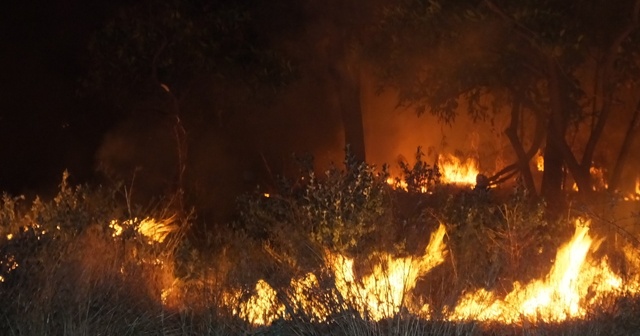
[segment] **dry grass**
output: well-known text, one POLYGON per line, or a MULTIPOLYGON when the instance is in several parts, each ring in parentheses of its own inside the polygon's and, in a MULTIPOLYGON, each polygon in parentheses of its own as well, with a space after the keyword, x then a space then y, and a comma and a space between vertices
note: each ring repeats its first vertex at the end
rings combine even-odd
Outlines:
MULTIPOLYGON (((285 242, 292 237, 304 237, 304 232, 288 226, 272 227, 276 232, 267 236, 269 243, 244 231, 226 227, 202 238, 197 249, 186 235, 190 218, 172 218, 171 203, 145 210, 133 210, 113 192, 69 187, 63 183, 60 194, 49 202, 37 201, 27 207, 18 199, 4 197, 0 217, 0 252, 3 256, 0 271, 4 281, 0 283, 0 330, 7 335, 336 335, 352 336, 400 335, 631 335, 640 330, 640 300, 632 295, 606 299, 584 319, 553 323, 522 323, 515 325, 473 322, 448 322, 436 313, 431 319, 421 318, 402 308, 391 317, 374 322, 355 302, 340 296, 329 269, 317 270, 319 287, 306 292, 307 300, 328 312, 326 320, 318 319, 292 297, 300 294, 290 290, 290 280, 321 264, 321 249, 313 241, 285 242), (275 290, 277 300, 285 306, 283 316, 267 326, 251 325, 232 311, 253 294, 257 279, 265 279, 275 290), (162 219, 171 218, 172 229, 161 242, 152 242, 136 228, 136 220, 118 236, 109 224, 112 219, 126 220, 134 217, 162 219), (239 293, 230 299, 229 292, 239 293), (12 268, 11 260, 19 264, 12 268)), ((532 258, 525 251, 539 243, 539 229, 546 225, 533 209, 501 204, 493 212, 484 199, 467 198, 468 203, 436 195, 432 197, 442 216, 450 221, 448 237, 449 248, 446 262, 421 279, 416 289, 436 312, 456 302, 464 289, 502 277, 515 278, 526 265, 523 258, 532 258), (488 261, 506 263, 499 274, 486 275, 488 261), (493 233, 490 240, 484 233, 493 233)), ((394 241, 383 246, 394 246, 395 252, 406 256, 424 250, 425 241, 411 236, 412 240, 394 241)), ((412 225, 419 220, 398 214, 396 210, 389 211, 412 225)), ((300 213, 277 213, 284 218, 299 219, 300 213)), ((376 240, 370 240, 362 251, 368 251, 376 240)), ((430 232, 426 227, 415 228, 414 232, 430 232)), ((359 268, 371 268, 364 260, 359 268)), ((534 277, 536 272, 530 270, 526 277, 534 277)), ((552 245, 553 236, 544 241, 552 245)))

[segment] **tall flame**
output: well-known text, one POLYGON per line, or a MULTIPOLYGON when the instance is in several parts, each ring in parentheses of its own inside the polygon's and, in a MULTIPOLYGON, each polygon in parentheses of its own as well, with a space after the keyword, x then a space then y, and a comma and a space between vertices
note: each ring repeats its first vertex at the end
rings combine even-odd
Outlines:
POLYGON ((470 185, 474 185, 476 182, 476 178, 479 173, 478 164, 476 160, 469 158, 463 161, 452 155, 440 155, 438 159, 438 163, 441 175, 441 181, 445 183, 470 185))
POLYGON ((494 294, 485 290, 481 289, 462 298, 449 317, 452 320, 477 320, 484 321, 488 320, 512 323, 524 320, 560 321, 570 318, 585 317, 588 306, 594 304, 606 294, 621 289, 622 280, 610 270, 605 260, 598 267, 584 262, 594 240, 588 235, 589 222, 582 222, 578 220, 576 224, 576 230, 570 242, 560 248, 557 253, 556 260, 548 276, 544 279, 533 281, 525 286, 514 282, 514 289, 503 299, 496 298, 494 294))
POLYGON ((358 279, 354 275, 353 259, 338 255, 332 257, 331 265, 334 270, 336 287, 342 296, 354 304, 361 314, 367 315, 375 321, 394 316, 403 305, 407 304, 406 299, 415 286, 419 277, 424 275, 436 266, 443 263, 445 254, 443 240, 446 230, 442 223, 432 235, 423 255, 418 258, 407 257, 403 258, 395 258, 387 254, 380 255, 379 263, 374 264, 371 273, 358 279))
MULTIPOLYGON (((431 234, 430 241, 420 257, 395 257, 387 253, 379 252, 369 257, 370 270, 362 275, 354 259, 337 253, 325 252, 325 262, 335 287, 326 292, 321 286, 315 274, 309 273, 291 280, 288 288, 276 290, 264 280, 258 280, 248 297, 242 290, 227 290, 223 296, 223 304, 236 316, 256 326, 272 324, 276 319, 291 319, 291 309, 301 311, 313 321, 325 321, 336 308, 353 309, 367 318, 376 321, 395 316, 403 309, 422 318, 431 318, 432 308, 420 302, 420 298, 412 296, 419 279, 445 260, 446 253, 444 240, 445 226, 441 225, 431 234), (322 300, 318 300, 317 293, 322 293, 322 300), (327 307, 325 299, 332 304, 327 307)), ((587 260, 589 252, 598 248, 601 241, 596 241, 588 235, 590 221, 576 220, 574 233, 570 241, 559 248, 554 262, 548 274, 544 277, 525 284, 515 281, 512 290, 503 297, 485 288, 481 288, 460 298, 455 306, 445 308, 438 315, 449 321, 489 321, 515 325, 524 321, 560 322, 572 318, 584 318, 609 295, 620 295, 624 293, 637 293, 640 288, 636 282, 626 283, 613 272, 605 258, 597 262, 587 260)))
MULTIPOLYGON (((403 305, 407 304, 407 296, 415 286, 419 278, 444 261, 445 252, 443 240, 445 232, 445 226, 441 225, 432 235, 423 255, 417 258, 408 257, 396 258, 382 252, 378 256, 379 263, 375 263, 370 274, 358 277, 354 269, 354 259, 338 254, 327 253, 327 264, 333 272, 336 288, 343 300, 363 314, 374 320, 380 320, 395 315, 403 305)), ((285 306, 278 298, 277 292, 264 280, 258 280, 252 295, 248 300, 241 300, 241 291, 236 291, 227 295, 227 301, 237 307, 233 309, 234 314, 255 325, 266 325, 279 318, 285 317, 285 306)), ((290 299, 293 305, 300 307, 309 315, 320 321, 325 320, 329 313, 326 307, 310 300, 304 293, 319 286, 316 276, 312 273, 308 273, 301 279, 292 279, 289 292, 294 296, 290 299)))

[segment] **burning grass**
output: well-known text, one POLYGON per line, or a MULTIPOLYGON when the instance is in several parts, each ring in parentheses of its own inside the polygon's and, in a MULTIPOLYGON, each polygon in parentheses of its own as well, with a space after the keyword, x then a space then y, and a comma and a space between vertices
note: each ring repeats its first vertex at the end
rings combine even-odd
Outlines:
MULTIPOLYGON (((431 193, 421 193, 414 179, 407 190, 395 189, 386 183, 388 176, 367 165, 347 160, 346 170, 330 169, 323 178, 310 171, 295 183, 284 182, 266 198, 261 190, 240 200, 241 215, 232 225, 216 227, 215 231, 187 234, 193 218, 181 216, 170 199, 156 208, 132 210, 116 190, 69 186, 63 181, 59 195, 50 201, 35 200, 29 207, 22 198, 3 197, 0 219, 0 293, 8 304, 0 306, 0 328, 12 335, 141 334, 198 335, 202 334, 345 335, 399 335, 564 334, 569 335, 628 334, 639 328, 640 302, 637 296, 639 256, 631 232, 623 240, 603 214, 570 212, 568 217, 552 223, 545 219, 542 206, 516 191, 501 200, 490 191, 432 185, 431 193)), ((413 177, 424 176, 426 166, 414 166, 413 177)))

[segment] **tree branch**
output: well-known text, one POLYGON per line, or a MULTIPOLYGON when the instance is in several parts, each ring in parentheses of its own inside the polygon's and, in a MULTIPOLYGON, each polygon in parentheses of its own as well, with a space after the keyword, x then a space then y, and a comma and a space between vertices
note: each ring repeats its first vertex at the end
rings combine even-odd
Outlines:
POLYGON ((608 186, 608 190, 616 190, 620 182, 622 174, 622 170, 624 166, 629 155, 632 142, 635 137, 638 126, 640 119, 640 100, 638 100, 632 119, 626 131, 625 136, 614 167, 608 186))
POLYGON ((582 166, 589 167, 592 163, 596 145, 599 141, 611 111, 612 106, 614 86, 612 79, 614 67, 614 63, 619 50, 622 44, 637 28, 639 23, 640 9, 640 0, 635 1, 630 21, 628 24, 614 40, 608 48, 602 68, 601 76, 603 104, 598 119, 594 128, 590 135, 586 145, 581 163, 582 166))

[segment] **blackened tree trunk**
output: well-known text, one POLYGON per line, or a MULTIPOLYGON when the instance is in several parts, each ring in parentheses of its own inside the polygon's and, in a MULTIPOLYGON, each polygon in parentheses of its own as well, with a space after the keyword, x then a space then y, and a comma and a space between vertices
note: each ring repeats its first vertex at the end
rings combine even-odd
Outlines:
POLYGON ((544 153, 544 169, 541 187, 541 194, 547 203, 548 205, 548 213, 555 217, 565 205, 563 194, 564 175, 563 162, 563 156, 561 151, 554 142, 550 133, 548 133, 544 153))
MULTIPOLYGON (((557 65, 554 59, 550 58, 548 71, 548 86, 550 101, 550 113, 547 123, 547 131, 546 144, 544 154, 544 170, 541 188, 541 194, 548 204, 547 210, 550 215, 555 217, 564 206, 563 190, 564 178, 564 167, 565 161, 574 158, 566 143, 565 137, 567 126, 567 120, 568 106, 563 98, 565 94, 557 65)), ((577 166, 577 162, 573 165, 577 166)))
POLYGON ((345 145, 349 147, 351 153, 358 161, 366 161, 365 143, 361 100, 361 71, 360 62, 362 62, 360 52, 363 40, 362 31, 366 25, 364 19, 368 16, 363 13, 364 8, 354 1, 335 1, 325 6, 335 5, 331 11, 334 16, 329 35, 328 57, 329 75, 336 91, 337 103, 343 126, 345 145))
MULTIPOLYGON (((361 92, 360 73, 358 64, 350 59, 349 55, 344 55, 331 70, 331 74, 337 93, 338 103, 344 131, 344 135, 345 145, 349 147, 351 154, 359 161, 365 161, 366 157, 361 99, 361 92)), ((344 45, 341 52, 345 54, 349 52, 344 45)))
POLYGON ((523 180, 525 186, 532 195, 537 195, 534 181, 529 164, 530 160, 538 150, 542 137, 538 121, 536 124, 536 128, 533 143, 531 147, 528 151, 525 151, 520 135, 518 133, 518 127, 521 122, 523 108, 521 98, 516 95, 511 111, 511 118, 509 127, 505 130, 505 134, 509 140, 517 156, 517 167, 523 180))
POLYGON ((637 131, 640 121, 640 100, 637 105, 630 123, 627 128, 623 142, 619 153, 609 182, 608 189, 614 191, 618 189, 621 181, 623 168, 626 164, 631 153, 631 149, 633 141, 636 137, 637 131))

